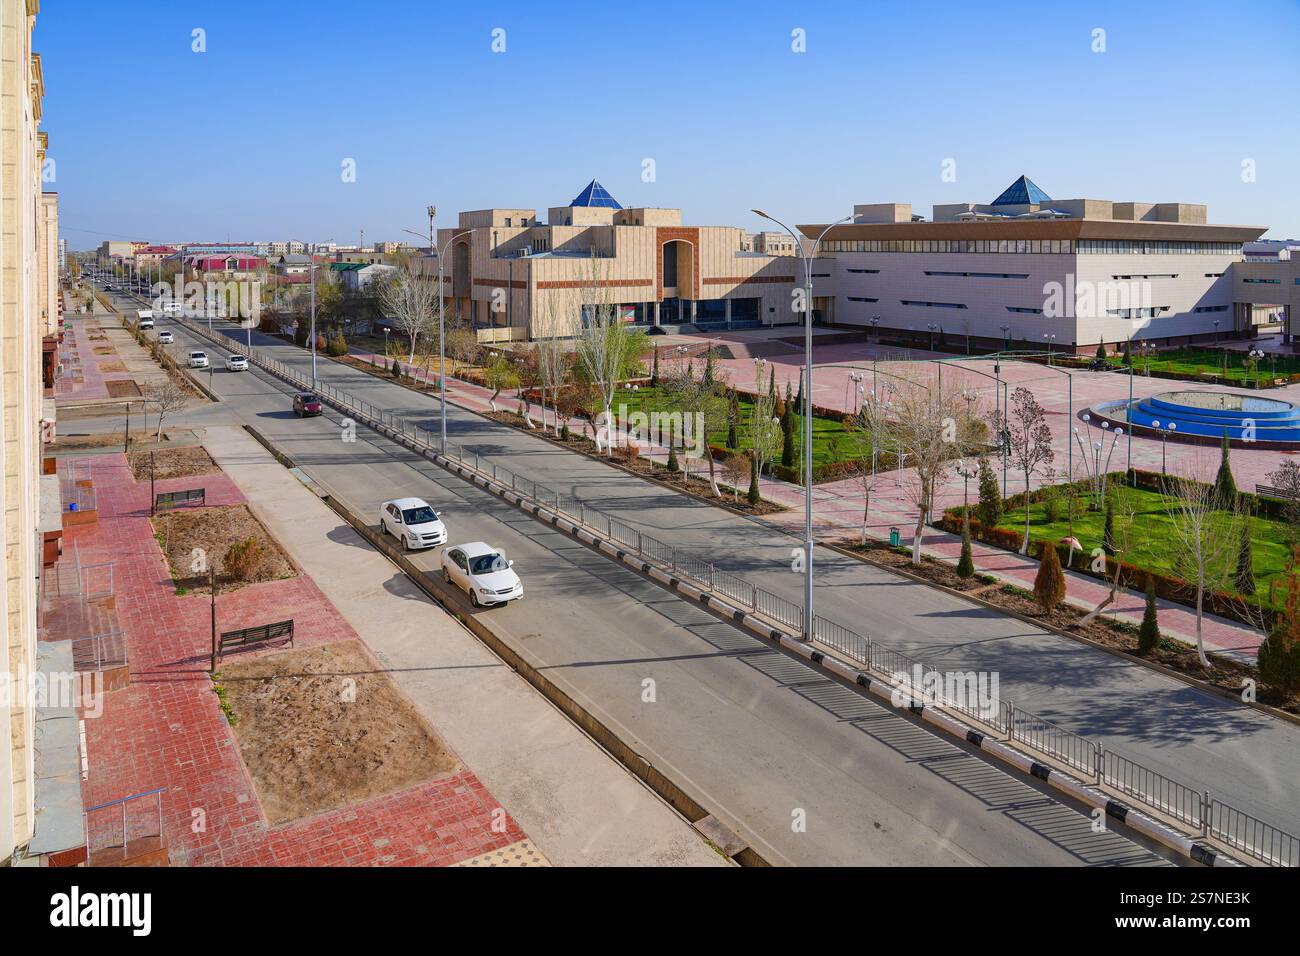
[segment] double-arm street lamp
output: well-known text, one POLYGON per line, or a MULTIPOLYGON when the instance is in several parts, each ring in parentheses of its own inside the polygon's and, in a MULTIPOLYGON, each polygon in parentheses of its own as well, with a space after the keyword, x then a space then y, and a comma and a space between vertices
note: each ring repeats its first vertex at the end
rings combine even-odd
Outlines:
POLYGON ((804 607, 803 638, 810 643, 813 638, 814 621, 813 608, 813 542, 812 521, 813 497, 812 439, 813 343, 812 329, 813 315, 813 282, 812 265, 822 241, 831 229, 853 219, 852 215, 846 216, 825 227, 808 250, 790 227, 759 209, 752 209, 753 214, 777 224, 791 237, 804 265, 805 299, 803 305, 805 317, 805 372, 803 404, 805 511, 804 607))

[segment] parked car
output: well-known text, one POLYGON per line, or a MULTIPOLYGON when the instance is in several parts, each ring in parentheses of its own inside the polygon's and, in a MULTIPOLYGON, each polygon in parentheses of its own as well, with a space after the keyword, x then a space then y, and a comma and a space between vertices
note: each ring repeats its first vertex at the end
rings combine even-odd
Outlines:
POLYGON ((390 534, 399 539, 406 550, 422 549, 443 544, 447 541, 447 530, 438 513, 426 502, 419 498, 407 497, 387 501, 380 507, 381 533, 390 534))
POLYGON ((245 356, 239 355, 231 355, 227 357, 225 364, 227 371, 246 371, 248 368, 248 362, 245 356))
POLYGON ((523 597, 523 586, 513 569, 514 562, 507 560, 499 550, 483 542, 474 542, 445 549, 440 557, 444 581, 466 590, 474 607, 506 603, 523 597))
POLYGON ((163 330, 158 333, 158 343, 165 345, 169 345, 174 343, 174 335, 171 331, 163 330))
POLYGON ((208 357, 204 351, 190 351, 188 358, 188 363, 190 368, 208 368, 210 363, 208 357))
POLYGON ((323 407, 318 397, 313 393, 306 392, 295 394, 293 401, 293 411, 300 417, 318 416, 322 414, 323 407))

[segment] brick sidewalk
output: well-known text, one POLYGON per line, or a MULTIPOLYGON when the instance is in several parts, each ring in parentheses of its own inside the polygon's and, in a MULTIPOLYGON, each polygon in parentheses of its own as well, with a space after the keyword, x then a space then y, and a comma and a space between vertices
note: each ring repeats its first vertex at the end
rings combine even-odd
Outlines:
MULTIPOLYGON (((99 504, 99 523, 67 529, 65 551, 78 544, 83 564, 113 560, 117 615, 125 635, 131 670, 130 686, 107 694, 102 717, 85 720, 88 772, 83 783, 84 805, 90 806, 163 786, 163 824, 174 865, 448 865, 473 859, 523 841, 525 834, 509 816, 505 832, 493 833, 490 816, 500 805, 467 767, 446 777, 274 827, 267 824, 235 738, 208 680, 209 602, 206 595, 177 596, 148 518, 149 482, 134 482, 123 455, 95 456, 91 466, 99 504), (196 808, 205 812, 206 829, 195 833, 192 824, 196 808)), ((357 638, 356 634, 310 578, 304 576, 252 585, 218 597, 218 623, 223 630, 292 617, 296 624, 295 646, 304 647, 357 638)), ((234 504, 246 499, 223 473, 158 482, 158 490, 204 485, 209 504, 234 504)))

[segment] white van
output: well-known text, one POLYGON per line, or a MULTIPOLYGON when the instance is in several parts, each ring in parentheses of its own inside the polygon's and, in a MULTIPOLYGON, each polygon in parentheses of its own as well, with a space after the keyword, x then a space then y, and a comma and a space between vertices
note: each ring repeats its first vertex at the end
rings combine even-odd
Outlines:
POLYGON ((162 311, 165 316, 180 315, 184 312, 184 306, 183 302, 177 301, 170 301, 163 304, 162 311))
POLYGON ((152 309, 146 309, 144 310, 138 310, 137 314, 138 322, 138 328, 142 330, 154 329, 155 323, 152 309))

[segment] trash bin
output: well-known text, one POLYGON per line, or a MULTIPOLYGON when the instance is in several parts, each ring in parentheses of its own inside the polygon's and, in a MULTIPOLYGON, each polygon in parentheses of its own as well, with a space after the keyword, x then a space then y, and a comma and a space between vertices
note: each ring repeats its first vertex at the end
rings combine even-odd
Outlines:
POLYGON ((900 544, 900 532, 898 527, 891 527, 890 532, 890 538, 889 538, 891 547, 898 547, 900 544))

